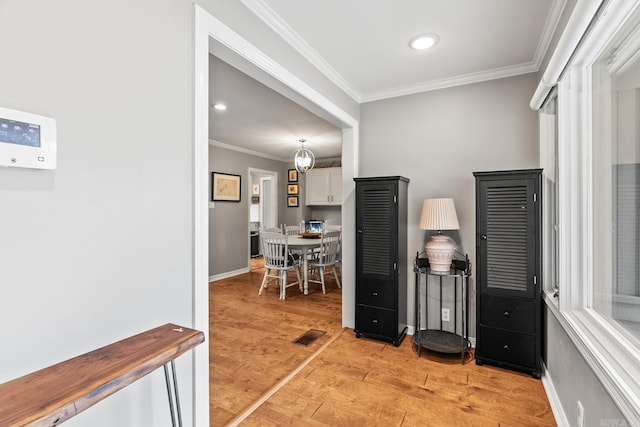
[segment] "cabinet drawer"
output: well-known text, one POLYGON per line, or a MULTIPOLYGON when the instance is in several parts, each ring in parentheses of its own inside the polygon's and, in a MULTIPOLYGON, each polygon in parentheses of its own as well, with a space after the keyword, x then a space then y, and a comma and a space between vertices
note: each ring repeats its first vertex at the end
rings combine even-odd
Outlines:
POLYGON ((525 367, 537 368, 535 365, 535 336, 499 329, 488 327, 481 325, 479 337, 477 345, 476 356, 525 367))
POLYGON ((536 325, 537 317, 535 314, 535 301, 489 295, 484 294, 480 296, 480 324, 520 332, 533 334, 537 330, 536 325))
POLYGON ((363 333, 367 333, 372 334, 390 337, 396 337, 398 333, 398 326, 396 321, 397 313, 395 310, 391 310, 374 307, 370 307, 361 305, 356 305, 356 329, 363 333))
POLYGON ((396 286, 394 283, 374 281, 366 281, 362 280, 357 286, 356 304, 361 304, 390 309, 396 309, 396 286))

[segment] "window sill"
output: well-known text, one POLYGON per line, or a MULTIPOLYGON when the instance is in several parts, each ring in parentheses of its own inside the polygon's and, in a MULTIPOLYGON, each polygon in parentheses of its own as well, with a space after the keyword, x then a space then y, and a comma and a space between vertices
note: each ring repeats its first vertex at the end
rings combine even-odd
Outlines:
POLYGON ((558 302, 559 300, 557 291, 553 290, 544 290, 542 296, 543 294, 543 299, 546 304, 554 313, 557 318, 560 315, 558 302))
POLYGON ((598 322, 598 316, 589 310, 575 311, 568 313, 560 312, 557 299, 553 297, 553 292, 543 292, 543 298, 546 305, 570 338, 577 350, 623 413, 630 425, 640 425, 640 358, 638 354, 629 353, 628 349, 621 348, 620 343, 611 338, 618 333, 609 329, 604 321, 598 322))

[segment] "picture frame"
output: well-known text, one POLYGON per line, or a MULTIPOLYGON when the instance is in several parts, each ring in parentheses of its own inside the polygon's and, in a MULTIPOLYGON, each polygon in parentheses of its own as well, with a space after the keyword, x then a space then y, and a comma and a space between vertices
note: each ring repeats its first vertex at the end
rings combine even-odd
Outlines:
POLYGON ((298 171, 295 169, 288 169, 288 182, 298 182, 298 171))
POLYGON ((287 194, 290 195, 298 195, 299 193, 299 185, 297 184, 288 184, 287 187, 287 194))
POLYGON ((240 175, 217 172, 211 172, 211 201, 221 201, 240 202, 241 198, 241 177, 240 175))
POLYGON ((298 207, 299 205, 299 200, 298 196, 288 196, 287 199, 287 207, 298 207))

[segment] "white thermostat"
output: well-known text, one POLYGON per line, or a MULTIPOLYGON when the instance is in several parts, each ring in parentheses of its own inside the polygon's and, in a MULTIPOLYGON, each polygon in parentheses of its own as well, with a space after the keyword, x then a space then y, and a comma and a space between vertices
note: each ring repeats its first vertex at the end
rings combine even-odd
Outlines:
POLYGON ((43 169, 56 169, 56 123, 55 119, 21 111, 0 107, 0 165, 4 166, 43 169))

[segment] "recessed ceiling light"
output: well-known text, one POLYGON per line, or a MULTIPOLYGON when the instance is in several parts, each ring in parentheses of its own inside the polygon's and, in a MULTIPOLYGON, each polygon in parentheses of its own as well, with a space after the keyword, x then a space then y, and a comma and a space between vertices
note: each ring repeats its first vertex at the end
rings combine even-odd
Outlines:
POLYGON ((439 40, 437 36, 432 34, 428 34, 424 35, 421 35, 414 38, 410 41, 410 45, 413 49, 418 50, 424 50, 433 47, 439 40))
POLYGON ((223 111, 227 109, 226 105, 222 103, 215 103, 213 106, 213 108, 219 111, 223 111))

